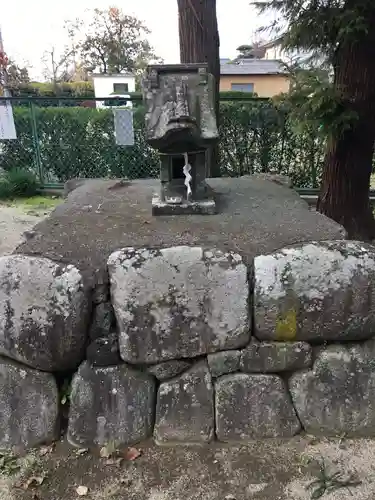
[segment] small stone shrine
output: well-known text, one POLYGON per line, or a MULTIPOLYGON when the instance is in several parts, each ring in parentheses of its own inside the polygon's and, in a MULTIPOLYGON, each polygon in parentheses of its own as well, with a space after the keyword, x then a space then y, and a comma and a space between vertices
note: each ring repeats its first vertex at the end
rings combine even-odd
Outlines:
POLYGON ((143 84, 143 92, 146 109, 146 136, 148 143, 160 152, 160 178, 161 182, 160 193, 155 194, 152 201, 152 215, 199 214, 215 214, 216 206, 212 191, 206 183, 208 151, 218 139, 218 132, 215 111, 215 93, 214 77, 209 73, 207 64, 184 64, 182 65, 157 65, 149 66, 143 84))

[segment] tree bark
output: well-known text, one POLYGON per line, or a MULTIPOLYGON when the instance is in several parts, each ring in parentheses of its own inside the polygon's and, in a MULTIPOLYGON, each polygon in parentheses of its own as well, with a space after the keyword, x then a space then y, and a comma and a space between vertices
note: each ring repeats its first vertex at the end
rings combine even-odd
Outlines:
MULTIPOLYGON (((179 17, 180 57, 182 63, 208 63, 209 72, 215 77, 215 105, 216 117, 219 125, 219 100, 220 68, 219 47, 220 45, 216 9, 216 0, 177 0, 178 5, 179 17)), ((218 147, 213 148, 210 160, 210 176, 215 177, 220 176, 220 169, 218 151, 218 147)))
MULTIPOLYGON (((335 138, 329 140, 326 154, 322 185, 317 207, 318 211, 333 219, 345 227, 350 239, 357 239, 366 241, 375 239, 375 223, 371 205, 369 199, 370 177, 372 172, 375 136, 375 42, 374 29, 371 29, 358 40, 347 46, 339 47, 336 53, 334 69, 335 73, 335 86, 341 92, 347 107, 356 113, 357 119, 353 127, 335 138)), ((375 26, 375 9, 371 14, 373 26, 375 26)))

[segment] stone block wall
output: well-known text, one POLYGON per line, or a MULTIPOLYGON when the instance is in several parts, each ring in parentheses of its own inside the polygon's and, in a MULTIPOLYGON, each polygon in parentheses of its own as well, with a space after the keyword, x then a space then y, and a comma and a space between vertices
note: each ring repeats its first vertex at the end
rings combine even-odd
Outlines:
POLYGON ((333 241, 304 244, 257 257, 247 266, 236 252, 183 246, 163 249, 127 248, 115 252, 108 258, 108 282, 89 290, 79 269, 42 258, 17 255, 0 258, 0 443, 0 447, 31 447, 59 437, 62 413, 60 387, 62 378, 72 377, 67 435, 69 442, 80 447, 100 446, 111 442, 118 446, 134 444, 153 436, 158 444, 204 444, 216 439, 225 442, 244 442, 254 439, 290 437, 304 431, 316 435, 375 435, 375 247, 356 242, 333 241))

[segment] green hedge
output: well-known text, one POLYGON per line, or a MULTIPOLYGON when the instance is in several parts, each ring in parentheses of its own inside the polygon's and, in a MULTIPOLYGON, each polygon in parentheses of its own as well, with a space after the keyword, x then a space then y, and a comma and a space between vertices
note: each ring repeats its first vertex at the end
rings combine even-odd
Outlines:
MULTIPOLYGON (((78 107, 36 107, 37 138, 32 136, 30 107, 14 107, 14 113, 18 138, 14 141, 6 141, 2 143, 0 157, 0 167, 8 170, 15 167, 39 171, 38 156, 42 171, 42 182, 62 182, 75 177, 123 177, 136 178, 157 177, 159 173, 158 154, 145 142, 144 127, 144 108, 134 108, 135 145, 131 147, 120 147, 115 144, 113 114, 110 109, 101 110, 78 107)), ((314 135, 302 136, 294 133, 287 116, 278 110, 269 101, 253 99, 245 101, 222 102, 220 122, 220 165, 221 175, 232 177, 259 172, 276 172, 291 176, 294 185, 301 187, 319 187, 324 151, 324 143, 314 135)))
MULTIPOLYGON (((143 111, 134 110, 135 142, 133 147, 120 147, 115 144, 113 114, 111 110, 100 110, 78 107, 52 108, 37 108, 36 113, 38 150, 42 169, 42 182, 64 182, 69 179, 77 177, 123 177, 138 178, 154 176, 158 174, 158 158, 156 152, 146 143, 143 128, 144 116, 143 111)), ((8 170, 14 167, 29 168, 32 164, 37 171, 35 140, 32 133, 30 109, 19 107, 14 109, 14 115, 18 139, 14 141, 4 141, 2 154, 0 154, 0 168, 8 170)))
POLYGON ((271 101, 260 99, 253 99, 245 101, 222 102, 220 109, 220 159, 222 175, 235 177, 255 173, 277 173, 290 176, 294 186, 310 188, 319 186, 321 180, 325 146, 323 141, 317 134, 307 135, 298 134, 294 132, 287 115, 273 105, 271 101))
MULTIPOLYGON (((15 97, 51 97, 74 98, 80 98, 89 99, 95 97, 93 82, 71 82, 54 84, 47 82, 32 82, 27 84, 22 84, 12 89, 12 95, 15 97)), ((233 91, 220 92, 220 96, 227 99, 232 97, 237 98, 241 96, 246 99, 257 96, 255 93, 251 94, 252 93, 233 91)), ((140 100, 142 97, 142 92, 129 93, 140 100)))
POLYGON ((62 83, 56 84, 44 82, 30 82, 32 83, 20 85, 16 88, 11 89, 13 97, 50 97, 87 98, 94 98, 94 88, 92 82, 82 82, 62 83))

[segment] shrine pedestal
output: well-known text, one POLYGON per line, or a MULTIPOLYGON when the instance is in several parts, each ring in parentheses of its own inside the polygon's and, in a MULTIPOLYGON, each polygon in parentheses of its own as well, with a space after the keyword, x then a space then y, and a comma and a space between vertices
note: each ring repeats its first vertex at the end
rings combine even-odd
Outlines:
POLYGON ((180 202, 163 201, 158 193, 154 193, 152 200, 152 215, 156 216, 175 215, 212 215, 216 214, 216 203, 214 198, 210 198, 202 200, 194 200, 190 201, 184 200, 180 202))

